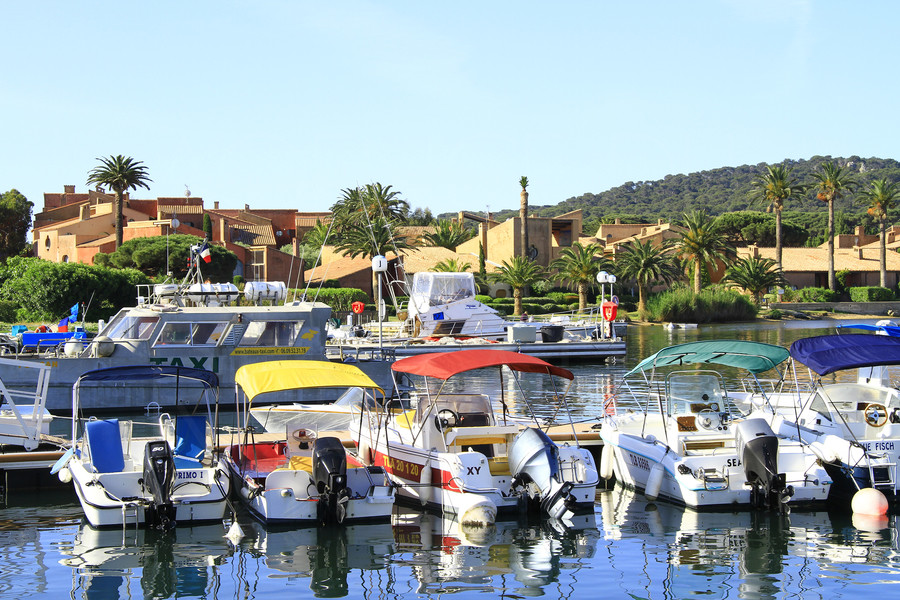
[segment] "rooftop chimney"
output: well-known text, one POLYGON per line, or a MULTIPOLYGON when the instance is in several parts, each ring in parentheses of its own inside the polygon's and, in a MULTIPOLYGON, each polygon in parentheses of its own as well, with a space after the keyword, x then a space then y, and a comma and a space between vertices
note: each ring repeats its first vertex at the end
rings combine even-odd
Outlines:
POLYGON ((75 185, 64 185, 64 193, 67 194, 74 194, 75 192, 75 185))
POLYGON ((219 201, 214 201, 214 210, 218 210, 219 208, 219 201))

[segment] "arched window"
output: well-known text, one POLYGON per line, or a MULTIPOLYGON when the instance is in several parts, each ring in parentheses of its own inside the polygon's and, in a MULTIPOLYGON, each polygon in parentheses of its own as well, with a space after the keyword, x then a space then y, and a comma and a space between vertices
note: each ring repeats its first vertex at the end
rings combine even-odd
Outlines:
POLYGON ((48 235, 45 239, 45 246, 48 251, 51 247, 51 240, 49 236, 48 235))

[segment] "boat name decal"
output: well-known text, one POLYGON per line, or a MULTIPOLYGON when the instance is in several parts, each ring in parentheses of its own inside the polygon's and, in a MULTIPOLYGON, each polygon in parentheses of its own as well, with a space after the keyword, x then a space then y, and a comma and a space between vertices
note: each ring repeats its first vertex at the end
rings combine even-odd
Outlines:
POLYGON ((645 457, 629 453, 628 455, 633 466, 645 470, 649 471, 650 469, 649 461, 645 457))
POLYGON ((234 356, 239 355, 272 355, 289 354, 304 355, 309 351, 309 347, 248 347, 244 348, 237 348, 230 354, 234 356))
POLYGON ((867 452, 876 451, 894 451, 895 448, 894 441, 870 441, 866 442, 861 442, 863 446, 867 452))
POLYGON ((422 467, 418 464, 391 457, 385 455, 384 460, 384 466, 388 471, 404 478, 416 481, 420 481, 422 467))
POLYGON ((468 466, 467 469, 467 475, 479 475, 480 473, 481 467, 479 466, 468 466))
POLYGON ((739 467, 742 465, 742 461, 738 458, 730 458, 726 460, 726 467, 728 468, 739 467))
POLYGON ((204 470, 177 470, 177 480, 204 480, 204 470))
MULTIPOLYGON (((191 367, 199 369, 209 370, 218 374, 219 368, 219 361, 218 357, 212 357, 212 369, 207 368, 206 363, 210 357, 187 357, 191 367)), ((149 360, 153 365, 186 366, 185 361, 180 357, 166 358, 168 357, 150 357, 149 360)))

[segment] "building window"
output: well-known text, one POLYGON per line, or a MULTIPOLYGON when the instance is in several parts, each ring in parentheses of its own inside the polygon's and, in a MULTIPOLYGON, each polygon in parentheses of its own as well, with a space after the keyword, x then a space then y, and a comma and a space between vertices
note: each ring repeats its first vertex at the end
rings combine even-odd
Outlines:
POLYGON ((51 247, 51 241, 49 237, 49 236, 45 238, 45 246, 48 251, 51 247))

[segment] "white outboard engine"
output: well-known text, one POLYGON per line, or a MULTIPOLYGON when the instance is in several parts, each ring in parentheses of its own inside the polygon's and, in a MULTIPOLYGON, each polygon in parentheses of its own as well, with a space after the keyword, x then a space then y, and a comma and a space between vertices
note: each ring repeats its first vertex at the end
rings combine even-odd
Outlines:
POLYGON ((174 485, 176 472, 172 451, 167 441, 163 440, 156 440, 146 443, 143 466, 143 487, 152 497, 150 504, 145 509, 145 522, 148 527, 162 529, 168 529, 176 524, 176 509, 172 501, 172 493, 174 485))
POLYGON ((559 518, 574 505, 575 500, 570 493, 573 486, 572 482, 564 482, 560 480, 558 447, 542 430, 528 427, 516 437, 509 452, 509 467, 513 477, 513 487, 524 487, 527 492, 529 500, 540 503, 541 510, 552 517, 559 518))
POLYGON ((793 487, 786 485, 785 473, 778 473, 778 439, 766 421, 760 417, 736 422, 736 447, 745 471, 747 482, 751 487, 751 505, 755 508, 784 510, 785 504, 794 493, 793 487))
POLYGON ((347 486, 347 469, 345 449, 341 441, 334 437, 323 437, 316 440, 312 450, 313 479, 320 497, 317 506, 317 513, 319 522, 324 525, 342 523, 346 515, 346 505, 349 499, 349 490, 347 486))

